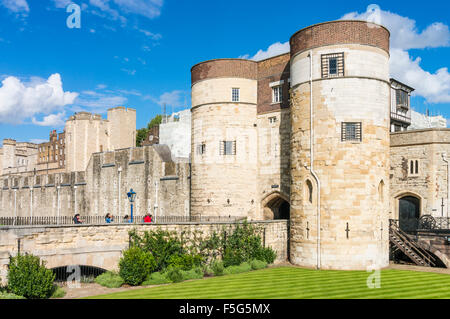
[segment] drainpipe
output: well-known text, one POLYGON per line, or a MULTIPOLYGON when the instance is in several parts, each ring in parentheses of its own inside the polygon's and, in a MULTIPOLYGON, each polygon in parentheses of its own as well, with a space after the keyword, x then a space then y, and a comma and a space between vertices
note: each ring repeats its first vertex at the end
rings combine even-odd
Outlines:
POLYGON ((77 195, 76 197, 77 193, 77 187, 75 184, 74 189, 74 213, 76 216, 77 212, 77 197, 76 199, 77 195))
POLYGON ((62 187, 58 186, 57 187, 57 222, 58 226, 60 222, 60 188, 62 187))
POLYGON ((122 222, 121 215, 121 179, 122 167, 119 167, 118 170, 118 209, 119 221, 117 222, 121 223, 122 222))
POLYGON ((450 162, 447 158, 446 152, 442 154, 443 161, 447 163, 447 218, 449 217, 449 213, 450 195, 449 197, 450 189, 450 162))
POLYGON ((14 218, 13 225, 15 225, 17 217, 17 191, 15 188, 14 193, 14 218))
POLYGON ((32 224, 33 216, 33 190, 31 187, 30 192, 30 215, 31 219, 30 222, 32 226, 33 222, 32 224))
POLYGON ((155 196, 154 213, 155 217, 154 215, 155 224, 157 220, 158 206, 158 183, 159 182, 155 181, 155 196))
POLYGON ((310 171, 312 175, 316 181, 317 185, 317 269, 319 270, 321 267, 321 186, 320 181, 314 169, 314 129, 313 120, 314 122, 313 113, 313 54, 311 49, 309 54, 310 62, 310 171))

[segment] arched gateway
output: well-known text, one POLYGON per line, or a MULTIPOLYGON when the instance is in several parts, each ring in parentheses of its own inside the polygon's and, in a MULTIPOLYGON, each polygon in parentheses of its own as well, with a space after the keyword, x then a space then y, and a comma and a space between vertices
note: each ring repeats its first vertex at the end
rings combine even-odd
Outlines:
POLYGON ((278 192, 274 192, 266 197, 262 202, 262 206, 264 210, 264 219, 271 220, 290 219, 290 205, 288 200, 285 196, 278 192))

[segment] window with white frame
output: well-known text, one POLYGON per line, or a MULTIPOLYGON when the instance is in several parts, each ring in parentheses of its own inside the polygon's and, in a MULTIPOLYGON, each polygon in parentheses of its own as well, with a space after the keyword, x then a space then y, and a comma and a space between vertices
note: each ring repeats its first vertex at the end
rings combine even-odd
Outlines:
POLYGON ((321 58, 322 78, 339 77, 344 76, 344 53, 334 53, 332 54, 325 54, 321 56, 321 58))
POLYGON ((269 117, 269 123, 272 124, 276 123, 277 121, 277 117, 276 116, 274 117, 269 117))
POLYGON ((416 159, 411 159, 410 161, 409 159, 408 172, 408 176, 419 176, 420 174, 420 160, 416 159))
POLYGON ((283 98, 282 95, 282 86, 280 85, 278 86, 276 86, 272 87, 272 102, 275 103, 281 103, 283 98))
POLYGON ((240 89, 238 88, 232 88, 232 102, 239 102, 240 100, 240 89))

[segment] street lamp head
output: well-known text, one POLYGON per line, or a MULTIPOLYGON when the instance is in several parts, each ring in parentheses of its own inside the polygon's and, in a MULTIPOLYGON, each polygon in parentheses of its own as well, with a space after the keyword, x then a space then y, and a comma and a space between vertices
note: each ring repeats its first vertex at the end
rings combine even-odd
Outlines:
POLYGON ((132 190, 134 189, 130 189, 130 190, 127 194, 128 198, 131 203, 135 201, 136 195, 136 193, 132 190))

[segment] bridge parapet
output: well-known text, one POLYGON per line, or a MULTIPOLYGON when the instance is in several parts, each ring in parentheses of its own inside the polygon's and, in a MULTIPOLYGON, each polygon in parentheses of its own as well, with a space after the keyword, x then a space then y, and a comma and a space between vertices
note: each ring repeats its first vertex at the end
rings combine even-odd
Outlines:
MULTIPOLYGON (((130 225, 125 224, 115 225, 85 225, 45 226, 12 226, 0 227, 0 278, 5 284, 10 256, 14 256, 19 253, 31 253, 46 261, 48 268, 53 268, 74 265, 83 265, 101 268, 108 270, 117 270, 119 260, 122 255, 122 251, 129 246, 129 231, 135 229, 139 232, 154 230, 158 228, 169 231, 192 233, 199 231, 206 236, 215 232, 219 232, 224 227, 228 229, 235 227, 236 223, 224 222, 187 222, 174 224, 152 224, 130 225)), ((287 260, 288 244, 288 221, 284 220, 276 221, 268 221, 250 222, 251 225, 261 226, 263 240, 266 246, 272 247, 277 252, 277 262, 287 260)))

